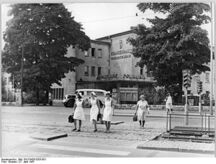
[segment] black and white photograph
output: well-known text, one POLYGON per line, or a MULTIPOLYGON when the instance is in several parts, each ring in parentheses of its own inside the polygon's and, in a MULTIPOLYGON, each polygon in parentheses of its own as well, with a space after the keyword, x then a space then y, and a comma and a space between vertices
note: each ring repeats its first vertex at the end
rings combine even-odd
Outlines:
POLYGON ((159 2, 161 1, 121 2, 117 3, 111 2, 65 2, 60 0, 56 2, 45 2, 29 1, 25 3, 17 1, 1 3, 1 151, 1 163, 31 163, 42 162, 49 158, 126 158, 156 158, 161 157, 172 158, 197 157, 216 158, 216 84, 215 29, 216 5, 214 1, 203 1, 196 2, 176 1, 159 2))

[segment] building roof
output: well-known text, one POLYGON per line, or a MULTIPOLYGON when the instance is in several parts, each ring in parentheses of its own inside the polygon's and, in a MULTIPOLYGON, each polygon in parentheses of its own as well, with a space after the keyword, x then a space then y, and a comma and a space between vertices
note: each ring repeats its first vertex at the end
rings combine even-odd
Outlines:
POLYGON ((98 40, 103 40, 110 39, 111 38, 120 36, 133 33, 135 32, 132 30, 127 30, 129 31, 125 31, 123 32, 110 35, 103 37, 95 39, 98 40))
POLYGON ((97 40, 91 40, 91 43, 101 44, 105 44, 110 45, 112 44, 109 42, 97 40))

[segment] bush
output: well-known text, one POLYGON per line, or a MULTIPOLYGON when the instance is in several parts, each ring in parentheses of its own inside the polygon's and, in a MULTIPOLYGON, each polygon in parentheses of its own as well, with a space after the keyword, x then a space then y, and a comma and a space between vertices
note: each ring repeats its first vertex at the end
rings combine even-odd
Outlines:
POLYGON ((144 94, 146 96, 146 100, 147 100, 149 104, 160 105, 165 103, 165 101, 164 101, 166 97, 165 89, 161 88, 160 89, 156 89, 153 87, 150 88, 150 87, 146 88, 145 88, 141 90, 140 89, 139 95, 144 94))
MULTIPOLYGON (((28 91, 30 92, 25 92, 23 95, 24 103, 35 104, 36 104, 37 99, 36 94, 34 91, 28 91)), ((39 103, 45 104, 48 103, 47 100, 46 94, 42 91, 40 91, 39 96, 40 94, 39 99, 39 103)))

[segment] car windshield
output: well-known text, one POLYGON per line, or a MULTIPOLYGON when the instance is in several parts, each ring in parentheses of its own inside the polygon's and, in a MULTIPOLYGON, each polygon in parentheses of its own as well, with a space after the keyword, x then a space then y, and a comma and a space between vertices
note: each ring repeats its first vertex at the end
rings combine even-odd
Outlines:
MULTIPOLYGON (((99 96, 104 96, 104 93, 99 91, 94 91, 96 95, 99 96)), ((94 92, 92 91, 87 91, 87 95, 90 96, 91 94, 91 92, 94 92)))

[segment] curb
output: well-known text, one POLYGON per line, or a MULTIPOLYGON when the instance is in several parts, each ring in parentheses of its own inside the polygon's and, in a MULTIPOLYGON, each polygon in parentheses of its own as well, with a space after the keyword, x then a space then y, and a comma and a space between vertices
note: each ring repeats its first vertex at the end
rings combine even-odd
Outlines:
POLYGON ((208 150, 203 150, 189 149, 174 148, 169 148, 155 147, 150 147, 146 146, 148 147, 142 146, 137 146, 137 149, 141 149, 154 150, 169 151, 183 152, 192 153, 197 153, 210 154, 214 154, 214 151, 208 150))
POLYGON ((31 136, 31 138, 44 141, 49 141, 60 138, 66 137, 69 135, 65 133, 63 134, 39 134, 31 136))
MULTIPOLYGON (((135 115, 125 115, 115 114, 112 116, 125 117, 133 117, 135 115)), ((148 117, 152 118, 150 117, 155 118, 166 118, 168 116, 160 116, 154 115, 156 116, 151 115, 153 116, 146 116, 148 117)))
MULTIPOLYGON (((110 125, 116 125, 124 123, 124 121, 115 121, 110 123, 112 124, 110 125)), ((97 122, 97 124, 105 124, 103 122, 101 123, 102 122, 97 122)))

